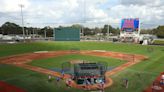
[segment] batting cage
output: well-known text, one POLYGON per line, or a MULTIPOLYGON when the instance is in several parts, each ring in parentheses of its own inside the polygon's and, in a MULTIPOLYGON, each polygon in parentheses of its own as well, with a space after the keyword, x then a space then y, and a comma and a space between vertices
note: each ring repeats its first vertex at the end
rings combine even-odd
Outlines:
POLYGON ((106 65, 105 65, 102 63, 87 63, 83 62, 83 63, 74 64, 74 80, 75 80, 77 84, 84 84, 85 86, 86 82, 88 84, 95 84, 103 82, 105 82, 105 73, 107 69, 106 65))

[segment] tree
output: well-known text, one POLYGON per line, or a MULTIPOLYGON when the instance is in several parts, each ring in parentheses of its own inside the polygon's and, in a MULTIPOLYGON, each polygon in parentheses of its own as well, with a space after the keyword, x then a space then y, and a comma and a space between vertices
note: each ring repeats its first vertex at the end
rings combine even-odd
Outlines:
POLYGON ((78 24, 74 24, 70 27, 75 28, 80 28, 78 29, 82 28, 82 25, 78 24))
POLYGON ((105 26, 104 24, 104 28, 103 26, 102 31, 103 35, 106 35, 108 27, 107 23, 105 26))
POLYGON ((117 35, 120 34, 120 30, 118 26, 116 29, 116 33, 117 35))
POLYGON ((3 24, 1 28, 2 34, 22 34, 22 30, 20 26, 14 23, 7 22, 3 24))
POLYGON ((95 34, 93 30, 87 27, 85 28, 84 29, 84 36, 87 35, 94 35, 95 34))
MULTIPOLYGON (((116 34, 114 35, 119 34, 119 29, 118 31, 119 27, 118 29, 113 28, 110 24, 109 27, 109 33, 116 34)), ((102 33, 105 35, 106 34, 108 29, 108 25, 107 24, 103 26, 105 27, 102 29, 102 33)))
POLYGON ((139 33, 144 34, 154 34, 153 30, 155 29, 141 29, 141 32, 139 33))
POLYGON ((111 31, 112 34, 117 35, 120 33, 120 29, 118 28, 114 29, 116 28, 112 28, 111 31))
POLYGON ((158 36, 156 37, 163 38, 164 38, 164 26, 159 26, 154 30, 156 35, 158 36))
POLYGON ((38 29, 38 34, 39 34, 44 36, 45 34, 45 30, 46 32, 46 36, 48 37, 52 37, 53 35, 53 29, 47 26, 43 28, 39 30, 38 29))
POLYGON ((103 31, 99 28, 97 27, 96 26, 94 30, 95 34, 100 33, 103 31))
POLYGON ((2 32, 2 28, 0 26, 0 34, 4 34, 2 32))

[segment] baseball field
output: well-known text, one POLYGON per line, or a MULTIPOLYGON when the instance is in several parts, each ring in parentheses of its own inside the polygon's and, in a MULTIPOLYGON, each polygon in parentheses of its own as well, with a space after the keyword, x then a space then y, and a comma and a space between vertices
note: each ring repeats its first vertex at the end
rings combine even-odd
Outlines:
MULTIPOLYGON (((164 72, 164 47, 160 46, 145 46, 136 44, 124 43, 97 42, 48 42, 35 42, 29 43, 7 44, 0 44, 0 80, 6 83, 17 87, 27 92, 88 92, 88 91, 81 89, 75 87, 67 88, 64 81, 62 80, 58 82, 56 81, 56 77, 61 75, 56 73, 62 66, 62 64, 67 62, 74 63, 78 60, 83 60, 93 62, 102 62, 106 64, 110 69, 107 77, 108 77, 112 80, 112 84, 105 88, 105 92, 141 92, 151 85, 152 83, 161 72, 164 72), (123 79, 129 79, 129 87, 125 88, 122 83, 123 79), (129 63, 131 64, 126 67, 116 70, 119 67, 129 63), (53 79, 50 81, 48 81, 48 77, 50 74, 53 75, 53 79), (79 53, 74 53, 70 50, 75 50, 79 50, 79 53), (147 59, 139 59, 140 55, 141 56, 147 59), (45 72, 49 70, 54 74, 45 72), (124 57, 128 55, 130 57, 124 57), (136 61, 135 63, 130 61, 136 61), (133 57, 134 60, 130 59, 133 57)), ((3 88, 0 84, 0 92, 3 92, 3 88)))

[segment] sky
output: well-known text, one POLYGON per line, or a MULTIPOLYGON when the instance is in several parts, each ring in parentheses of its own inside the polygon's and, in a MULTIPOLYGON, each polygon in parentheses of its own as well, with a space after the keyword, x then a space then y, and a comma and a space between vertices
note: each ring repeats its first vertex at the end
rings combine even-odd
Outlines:
POLYGON ((141 27, 144 28, 151 28, 156 27, 159 25, 164 25, 164 0, 0 0, 0 25, 4 24, 7 21, 15 23, 21 25, 21 14, 19 5, 22 4, 24 5, 23 9, 24 25, 28 27, 32 26, 35 27, 39 27, 50 26, 55 27, 59 25, 63 25, 81 24, 88 27, 92 27, 96 26, 100 27, 104 25, 105 24, 109 24, 115 27, 120 27, 120 23, 122 18, 138 18, 140 19, 141 27))

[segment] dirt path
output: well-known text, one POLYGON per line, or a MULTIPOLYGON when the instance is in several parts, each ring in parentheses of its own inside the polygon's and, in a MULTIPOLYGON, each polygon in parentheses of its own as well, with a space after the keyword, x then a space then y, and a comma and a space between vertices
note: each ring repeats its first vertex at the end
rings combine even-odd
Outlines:
POLYGON ((2 81, 0 81, 0 92, 27 92, 22 89, 7 83, 2 81))
MULTIPOLYGON (((108 76, 110 76, 125 69, 126 68, 135 64, 145 59, 147 59, 147 57, 140 55, 136 55, 121 53, 117 52, 97 51, 65 51, 51 51, 53 52, 49 52, 29 53, 20 55, 10 56, 11 57, 0 58, 0 63, 6 64, 10 64, 14 65, 18 67, 20 67, 34 71, 42 73, 59 77, 62 77, 61 73, 53 71, 39 67, 35 66, 28 65, 27 63, 32 61, 33 60, 44 59, 54 57, 66 55, 73 54, 89 55, 92 56, 109 57, 115 58, 128 61, 128 62, 110 71, 107 71, 105 75, 106 77, 106 82, 104 86, 107 87, 111 86, 113 83, 112 79, 108 76)), ((77 85, 74 81, 72 81, 72 85, 70 86, 82 89, 86 89, 82 86, 77 85)), ((100 85, 95 84, 97 85, 91 85, 87 87, 90 89, 98 89, 98 86, 100 85)), ((65 77, 66 78, 70 78, 71 76, 66 74, 65 77)))
POLYGON ((142 55, 131 54, 127 54, 115 52, 108 52, 94 51, 87 51, 89 52, 82 51, 81 54, 86 55, 99 56, 106 57, 110 57, 119 59, 129 61, 126 63, 121 65, 110 71, 108 71, 106 72, 106 76, 110 76, 120 71, 124 70, 124 69, 133 65, 137 63, 138 63, 143 60, 147 59, 149 58, 142 55))

